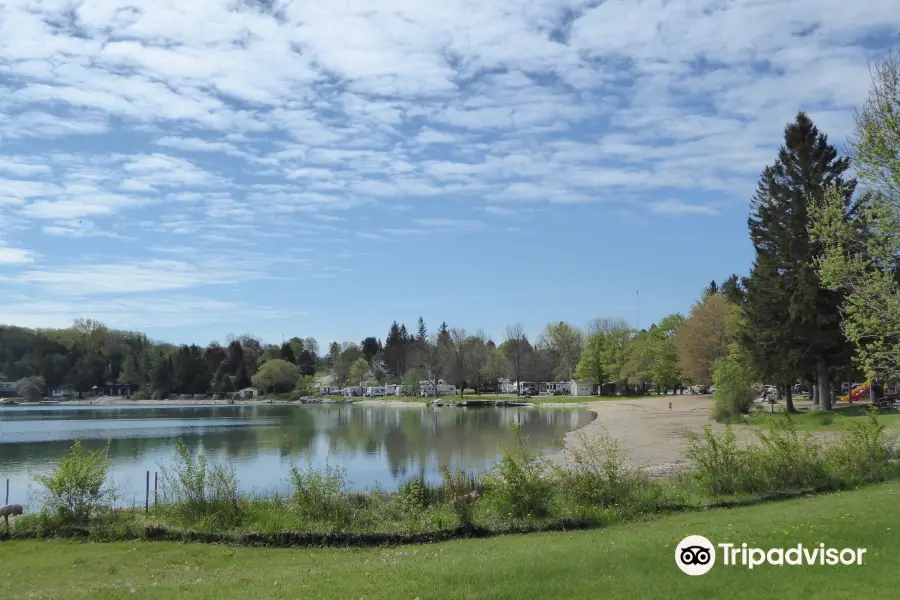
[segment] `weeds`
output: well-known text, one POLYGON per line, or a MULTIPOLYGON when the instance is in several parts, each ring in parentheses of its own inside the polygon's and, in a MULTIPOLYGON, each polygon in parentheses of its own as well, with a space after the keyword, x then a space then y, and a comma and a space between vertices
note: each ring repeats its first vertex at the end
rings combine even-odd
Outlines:
POLYGON ((581 433, 577 436, 577 443, 570 453, 573 469, 557 469, 557 476, 562 482, 567 492, 578 504, 605 508, 633 501, 649 486, 646 476, 639 470, 630 465, 625 454, 607 431, 593 440, 581 433))
POLYGON ((544 517, 548 514, 553 488, 552 482, 547 474, 549 463, 541 454, 528 450, 527 439, 522 436, 518 426, 513 424, 513 431, 516 438, 516 444, 513 448, 505 450, 501 458, 495 465, 495 471, 486 478, 488 499, 494 503, 501 514, 505 513, 517 518, 532 516, 544 517))
POLYGON ((329 520, 342 525, 347 522, 351 512, 351 507, 346 492, 346 471, 341 467, 332 467, 327 462, 323 470, 314 469, 310 463, 306 470, 302 470, 292 463, 290 469, 289 480, 292 486, 295 507, 304 518, 315 520, 329 520))
POLYGON ((210 467, 205 456, 200 455, 193 457, 184 443, 179 440, 176 444, 176 456, 169 468, 160 464, 163 502, 160 510, 167 511, 175 515, 184 521, 197 524, 204 529, 235 526, 241 523, 241 513, 238 492, 238 482, 233 467, 216 464, 210 467))

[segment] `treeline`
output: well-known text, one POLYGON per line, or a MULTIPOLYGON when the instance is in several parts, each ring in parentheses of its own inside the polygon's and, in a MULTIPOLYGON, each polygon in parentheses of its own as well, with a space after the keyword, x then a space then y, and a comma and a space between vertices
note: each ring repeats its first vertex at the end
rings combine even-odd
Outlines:
POLYGON ((114 330, 93 319, 77 319, 69 329, 30 329, 12 326, 0 326, 0 380, 19 381, 21 395, 41 395, 47 390, 68 386, 77 392, 87 392, 95 386, 104 386, 110 382, 131 385, 136 391, 159 397, 177 394, 229 393, 249 386, 262 365, 273 359, 284 359, 295 365, 301 374, 312 375, 317 371, 318 345, 314 338, 293 338, 281 345, 263 344, 261 340, 251 335, 232 336, 224 347, 215 341, 205 346, 189 345, 177 346, 150 340, 144 333, 114 330))

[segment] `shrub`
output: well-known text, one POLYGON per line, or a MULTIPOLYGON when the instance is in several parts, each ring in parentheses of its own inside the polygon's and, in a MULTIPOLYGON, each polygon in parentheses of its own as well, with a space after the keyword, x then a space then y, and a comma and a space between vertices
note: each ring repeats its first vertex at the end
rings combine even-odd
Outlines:
POLYGON ((48 474, 35 476, 35 480, 45 488, 44 509, 52 513, 64 523, 84 523, 97 516, 100 512, 113 506, 114 500, 112 489, 107 486, 106 480, 110 462, 107 458, 110 441, 103 448, 85 453, 82 448, 80 441, 75 441, 71 447, 67 456, 61 459, 56 469, 48 474))
POLYGON ((180 439, 176 444, 176 455, 170 468, 160 464, 164 505, 182 518, 191 521, 200 521, 214 527, 237 525, 241 518, 238 494, 238 482, 233 466, 214 465, 210 467, 205 456, 200 455, 193 457, 184 443, 180 439))
POLYGON ((338 523, 344 523, 350 517, 351 509, 346 493, 346 470, 342 467, 331 467, 327 462, 323 470, 316 469, 309 463, 306 470, 299 469, 292 462, 289 475, 295 506, 305 518, 317 520, 326 520, 338 523))
POLYGON ((884 425, 877 422, 877 408, 870 407, 867 420, 863 423, 853 422, 850 436, 828 449, 829 467, 835 476, 848 483, 860 483, 884 479, 888 475, 890 468, 890 453, 884 431, 884 425))
POLYGON ((715 403, 712 410, 712 418, 719 422, 726 421, 735 416, 748 413, 756 395, 754 391, 751 372, 736 355, 730 354, 717 360, 714 365, 713 375, 715 391, 714 395, 715 403))
POLYGON ((826 461, 821 445, 814 440, 810 434, 800 437, 797 432, 792 419, 788 417, 783 420, 778 420, 768 433, 760 429, 755 432, 761 443, 761 448, 747 448, 748 460, 744 462, 760 470, 761 478, 750 478, 759 485, 758 489, 745 490, 756 492, 773 492, 805 489, 818 487, 827 483, 826 461))
POLYGON ((725 432, 719 437, 714 434, 709 425, 703 427, 702 436, 688 435, 688 446, 684 455, 692 464, 689 474, 712 495, 731 495, 750 484, 746 480, 747 471, 744 464, 745 456, 738 447, 734 433, 730 426, 726 426, 725 432))
POLYGON ((521 436, 519 427, 515 424, 513 430, 516 437, 516 444, 514 448, 505 450, 501 458, 495 465, 495 471, 486 478, 488 496, 502 514, 510 514, 518 518, 529 516, 545 516, 548 512, 553 489, 552 483, 547 476, 549 463, 541 454, 529 451, 527 447, 527 439, 521 436))
POLYGON ((448 467, 443 470, 443 494, 445 503, 449 505, 462 526, 470 527, 473 523, 473 506, 478 497, 477 484, 477 478, 468 474, 464 470, 460 469, 452 473, 448 467))
POLYGON ((834 423, 835 418, 835 414, 832 412, 822 412, 819 416, 819 420, 820 424, 825 425, 830 425, 834 423))
POLYGON ((580 504, 604 507, 633 501, 648 485, 647 478, 642 471, 630 465, 624 452, 619 447, 617 441, 606 432, 592 440, 579 431, 577 435, 578 443, 569 452, 572 463, 571 469, 557 469, 557 474, 565 486, 567 494, 580 504))
POLYGON ((428 485, 425 481, 423 476, 418 475, 401 485, 397 493, 397 498, 402 508, 409 512, 419 511, 425 509, 439 501, 440 491, 428 485))

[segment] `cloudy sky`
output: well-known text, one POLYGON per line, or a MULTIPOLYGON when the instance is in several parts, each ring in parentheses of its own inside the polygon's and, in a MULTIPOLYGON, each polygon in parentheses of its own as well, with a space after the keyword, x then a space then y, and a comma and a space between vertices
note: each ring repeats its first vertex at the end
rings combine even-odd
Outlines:
POLYGON ((747 205, 760 170, 774 158, 784 124, 803 109, 841 146, 868 85, 868 62, 900 42, 898 0, 590 0, 343 0, 326 2, 266 0, 5 0, 0 12, 0 323, 62 327, 81 315, 176 342, 206 341, 248 331, 273 341, 295 334, 325 340, 384 336, 392 320, 480 328, 500 338, 505 323, 520 321, 534 334, 550 319, 582 324, 594 316, 620 316, 645 325, 672 311, 686 311, 707 281, 747 271, 752 255, 746 231, 747 205))

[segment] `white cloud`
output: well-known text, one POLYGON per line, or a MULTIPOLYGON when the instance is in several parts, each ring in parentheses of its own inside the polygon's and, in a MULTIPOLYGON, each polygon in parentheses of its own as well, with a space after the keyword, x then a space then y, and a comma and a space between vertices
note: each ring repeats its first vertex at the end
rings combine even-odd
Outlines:
POLYGON ((717 212, 713 207, 704 205, 686 203, 679 200, 671 199, 651 203, 651 211, 658 214, 673 215, 698 214, 712 215, 717 212))
MULTIPOLYGON (((72 287, 70 260, 94 264, 86 254, 94 236, 123 235, 130 240, 103 240, 129 257, 141 255, 143 246, 169 243, 215 254, 233 246, 275 255, 297 238, 315 246, 358 242, 361 233, 391 239, 448 231, 490 232, 478 216, 514 218, 535 209, 567 211, 566 205, 596 203, 602 213, 712 214, 734 200, 746 200, 762 167, 774 158, 786 122, 805 109, 836 144, 842 142, 852 125, 852 110, 866 94, 869 60, 883 52, 900 26, 895 0, 848 3, 835 0, 606 0, 494 0, 372 0, 368 2, 307 2, 238 0, 69 2, 8 0, 0 7, 0 218, 8 228, 67 240, 17 275, 54 291, 72 287), (388 227, 373 229, 367 225, 373 212, 390 215, 388 227)), ((178 290, 195 274, 198 282, 229 280, 227 264, 214 277, 199 269, 126 262, 118 255, 109 269, 138 294, 158 273, 161 289, 178 290)))
POLYGON ((29 263, 34 261, 33 255, 29 250, 0 246, 0 263, 5 265, 29 263))

